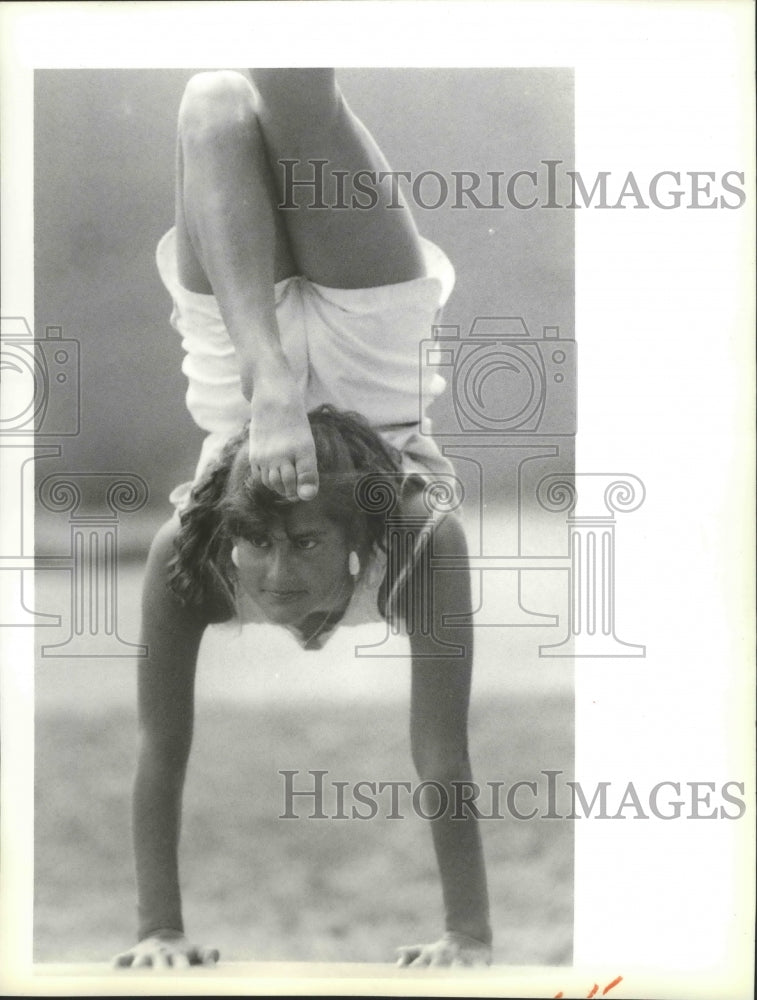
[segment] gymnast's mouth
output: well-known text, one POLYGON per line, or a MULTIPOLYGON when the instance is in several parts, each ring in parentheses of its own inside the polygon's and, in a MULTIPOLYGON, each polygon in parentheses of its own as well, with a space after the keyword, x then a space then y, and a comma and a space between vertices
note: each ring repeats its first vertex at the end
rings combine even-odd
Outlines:
POLYGON ((281 590, 263 589, 261 592, 271 599, 277 601, 285 602, 299 598, 307 594, 307 590, 281 590))

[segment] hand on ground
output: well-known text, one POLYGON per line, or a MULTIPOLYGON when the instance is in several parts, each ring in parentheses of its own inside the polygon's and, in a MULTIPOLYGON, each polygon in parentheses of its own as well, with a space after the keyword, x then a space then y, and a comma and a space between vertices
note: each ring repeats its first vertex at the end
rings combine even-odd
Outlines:
POLYGON ((397 965, 401 967, 417 968, 428 967, 462 967, 487 966, 491 964, 492 956, 491 946, 468 936, 454 932, 447 932, 441 939, 432 943, 401 947, 397 949, 399 955, 397 965))
POLYGON ((132 948, 116 956, 112 963, 115 968, 129 968, 184 969, 194 965, 212 966, 218 961, 219 953, 217 949, 194 946, 181 932, 167 930, 158 932, 144 939, 132 948))
POLYGON ((265 383, 253 394, 250 413, 249 442, 249 456, 253 477, 274 491, 291 500, 310 500, 318 493, 318 476, 314 444, 304 405, 293 382, 284 379, 281 384, 265 383))

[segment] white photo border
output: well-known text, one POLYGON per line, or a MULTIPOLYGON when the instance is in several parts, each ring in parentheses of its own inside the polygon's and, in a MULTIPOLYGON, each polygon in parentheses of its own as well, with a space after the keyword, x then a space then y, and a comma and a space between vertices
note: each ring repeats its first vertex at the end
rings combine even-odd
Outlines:
POLYGON ((754 928, 753 545, 754 113, 753 5, 739 0, 684 2, 361 2, 349 3, 23 3, 2 5, 3 250, 2 315, 25 316, 33 329, 33 153, 32 83, 34 68, 267 65, 575 67, 577 170, 588 178, 602 171, 647 180, 658 171, 743 173, 744 206, 737 208, 659 210, 581 211, 576 220, 576 325, 580 351, 578 472, 626 472, 642 478, 646 504, 624 526, 620 588, 628 633, 648 646, 644 660, 576 660, 577 779, 591 788, 599 781, 650 787, 658 781, 743 783, 746 814, 739 822, 584 821, 576 831, 575 947, 573 968, 495 968, 483 973, 428 973, 423 979, 373 965, 351 979, 346 968, 277 967, 253 980, 201 970, 189 977, 78 975, 75 969, 44 976, 31 963, 33 840, 33 647, 26 629, 2 630, 2 878, 0 951, 4 990, 22 995, 132 995, 138 983, 146 995, 313 994, 581 996, 622 976, 610 996, 685 998, 749 996, 754 928))

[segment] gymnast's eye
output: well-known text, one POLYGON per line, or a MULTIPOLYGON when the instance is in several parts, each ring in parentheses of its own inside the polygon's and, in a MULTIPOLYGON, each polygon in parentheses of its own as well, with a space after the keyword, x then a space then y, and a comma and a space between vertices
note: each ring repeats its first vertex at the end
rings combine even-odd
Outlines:
POLYGON ((297 547, 302 550, 311 550, 315 548, 319 542, 314 538, 307 537, 297 538, 296 543, 297 547))
POLYGON ((261 549, 270 547, 270 538, 264 534, 256 534, 248 537, 249 544, 254 548, 261 549))

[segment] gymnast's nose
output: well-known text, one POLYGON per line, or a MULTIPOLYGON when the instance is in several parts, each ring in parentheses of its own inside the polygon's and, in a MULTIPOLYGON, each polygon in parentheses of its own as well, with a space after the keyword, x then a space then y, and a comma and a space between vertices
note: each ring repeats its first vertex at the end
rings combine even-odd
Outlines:
POLYGON ((271 546, 266 564, 265 582, 268 589, 282 593, 290 592, 297 589, 296 570, 290 544, 286 542, 276 542, 271 546))

